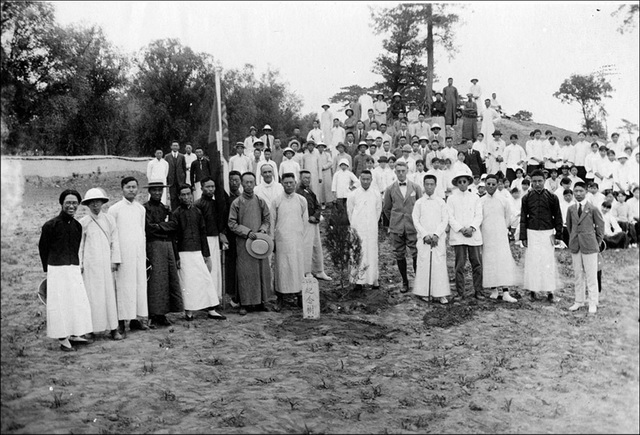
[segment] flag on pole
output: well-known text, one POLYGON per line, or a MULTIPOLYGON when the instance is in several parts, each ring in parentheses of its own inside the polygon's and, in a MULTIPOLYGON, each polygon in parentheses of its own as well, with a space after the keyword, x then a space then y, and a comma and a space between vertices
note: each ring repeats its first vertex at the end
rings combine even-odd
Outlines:
POLYGON ((208 144, 207 151, 212 164, 212 174, 217 186, 224 187, 227 192, 229 192, 227 171, 228 173, 229 145, 229 137, 227 117, 225 104, 221 100, 221 90, 219 72, 217 71, 215 77, 216 81, 209 127, 208 144))

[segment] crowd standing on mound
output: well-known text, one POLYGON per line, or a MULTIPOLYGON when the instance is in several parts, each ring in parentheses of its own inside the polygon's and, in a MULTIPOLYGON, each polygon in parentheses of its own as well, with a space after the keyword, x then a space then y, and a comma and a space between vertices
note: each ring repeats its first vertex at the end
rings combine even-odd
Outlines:
POLYGON ((379 233, 388 234, 405 294, 411 290, 407 269, 409 257, 415 274, 412 292, 423 300, 444 303, 467 297, 464 272, 467 261, 471 264, 473 297, 484 300, 484 289, 491 289, 490 298, 513 303, 527 290, 534 301, 541 296, 553 303, 560 283, 553 249, 570 249, 575 275, 575 303, 568 309, 574 311, 588 303, 591 314, 597 310, 601 285, 602 249, 637 247, 638 221, 638 144, 621 144, 617 132, 605 143, 596 131, 558 138, 550 131, 533 130, 527 139, 511 134, 507 145, 493 123, 505 115, 494 94, 486 100, 475 78, 463 104, 451 77, 442 92, 437 92, 429 113, 422 113, 414 101, 405 102, 398 92, 388 102, 382 92, 351 99, 345 109, 346 121, 334 117, 327 104, 305 139, 297 127, 287 140, 274 136, 271 127, 251 128, 245 140, 237 142, 228 166, 229 193, 214 181, 220 169, 214 167, 201 146, 185 145, 185 154, 174 140, 167 155, 159 148, 147 168, 149 200, 143 204, 137 201, 140 185, 133 176, 121 179, 122 199, 103 212, 108 197, 100 187, 89 189, 83 198, 76 190, 65 190, 59 197, 61 213, 43 225, 38 248, 47 278, 47 336, 59 339, 62 351, 75 351, 73 344, 92 342, 94 334, 108 331, 114 340, 125 339, 127 330, 158 328, 172 324, 166 314, 184 312, 188 322, 201 310, 211 319, 222 320, 223 288, 240 316, 252 311, 280 311, 287 297, 295 296, 299 307, 304 276, 330 281, 323 264, 323 248, 319 227, 325 207, 331 208, 330 226, 349 225, 361 240, 362 258, 352 269, 351 278, 356 290, 380 287, 378 260, 379 233), (452 299, 447 266, 447 243, 455 251, 455 295, 452 299), (512 241, 526 248, 522 275, 511 253, 512 241), (461 142, 454 146, 453 128, 462 116, 461 142), (73 218, 80 204, 90 211, 79 221, 73 218))

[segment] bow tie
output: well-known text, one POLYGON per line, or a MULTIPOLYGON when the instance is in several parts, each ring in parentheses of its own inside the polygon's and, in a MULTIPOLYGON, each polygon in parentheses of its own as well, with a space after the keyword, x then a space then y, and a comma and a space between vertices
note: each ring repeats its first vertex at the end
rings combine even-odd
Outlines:
POLYGON ((405 186, 408 184, 405 182, 400 182, 399 185, 401 186, 405 186))

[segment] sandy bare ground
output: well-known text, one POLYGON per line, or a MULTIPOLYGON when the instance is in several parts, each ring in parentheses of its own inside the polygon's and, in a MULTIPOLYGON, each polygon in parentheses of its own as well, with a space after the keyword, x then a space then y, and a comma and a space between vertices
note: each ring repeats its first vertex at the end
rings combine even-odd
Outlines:
POLYGON ((357 296, 349 294, 341 300, 335 283, 321 283, 323 311, 320 320, 303 320, 299 309, 292 304, 279 313, 251 313, 243 318, 227 308, 227 322, 208 321, 203 313, 191 324, 172 314, 173 327, 130 333, 124 341, 114 342, 105 336, 71 354, 60 352, 55 341, 46 337, 44 306, 35 297, 36 284, 44 277, 36 249, 42 223, 59 212, 57 198, 63 187, 74 186, 83 194, 94 185, 106 187, 112 200, 119 199, 119 177, 98 179, 27 181, 20 220, 2 230, 1 313, 2 339, 1 432, 6 433, 419 433, 431 432, 506 433, 638 433, 639 416, 638 250, 605 251, 604 299, 596 316, 566 310, 573 301, 570 258, 567 252, 558 253, 565 285, 556 304, 524 298, 516 304, 487 301, 442 306, 430 305, 399 292, 399 280, 386 238, 381 232, 381 290, 357 296))

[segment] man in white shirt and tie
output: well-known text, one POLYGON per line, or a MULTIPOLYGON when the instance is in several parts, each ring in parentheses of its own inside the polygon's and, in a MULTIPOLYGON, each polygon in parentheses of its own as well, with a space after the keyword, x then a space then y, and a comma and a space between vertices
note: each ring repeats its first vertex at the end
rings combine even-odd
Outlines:
POLYGON ((251 126, 249 130, 250 134, 244 141, 244 151, 246 156, 250 158, 252 157, 252 155, 254 148, 254 142, 258 140, 258 137, 256 136, 257 132, 257 128, 253 126, 251 126))
POLYGON ((265 148, 272 148, 274 143, 274 136, 273 136, 271 127, 268 124, 263 127, 263 131, 264 133, 260 138, 265 148))

